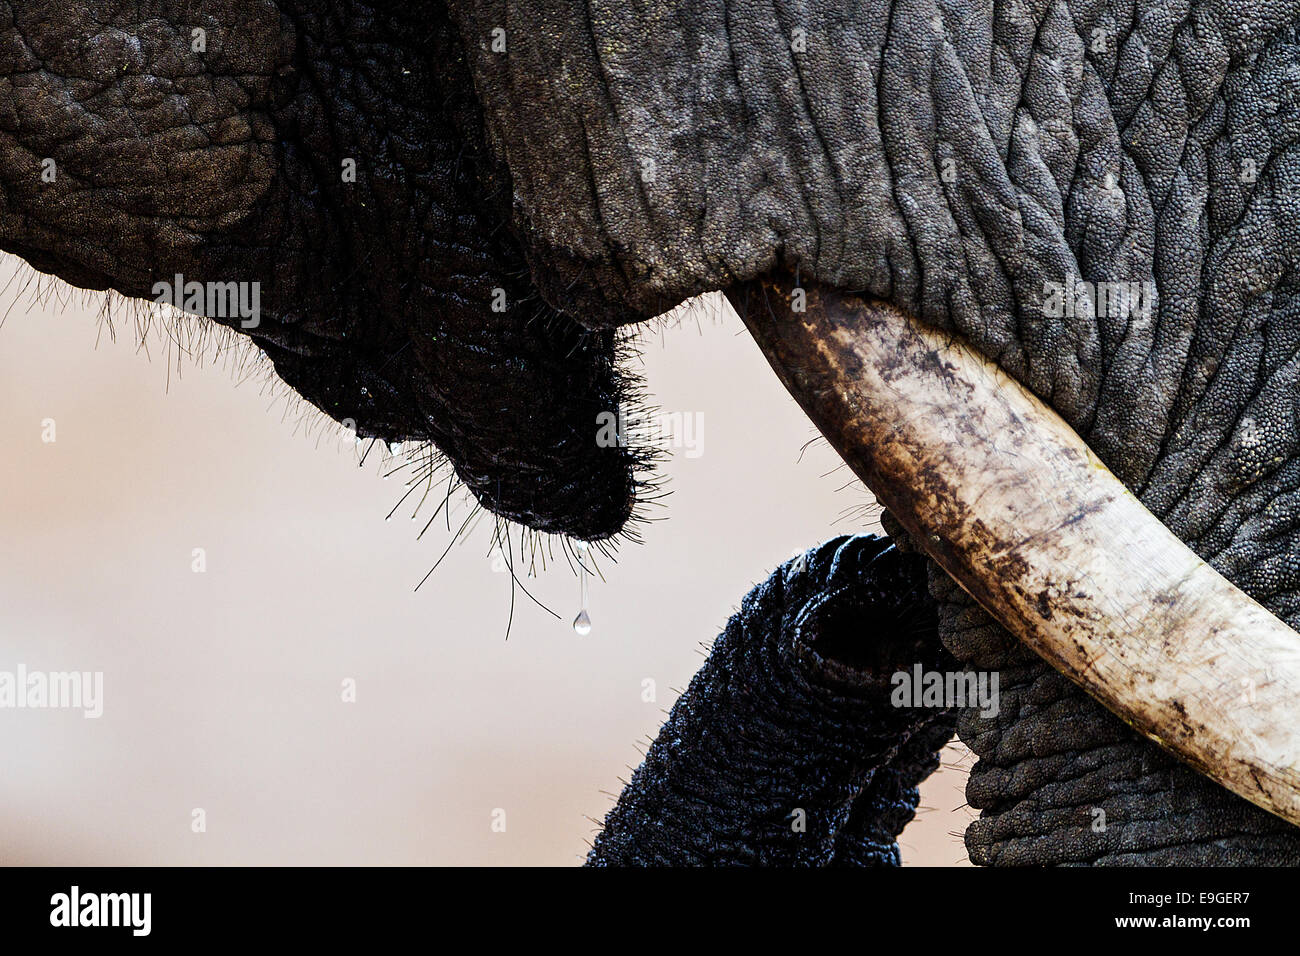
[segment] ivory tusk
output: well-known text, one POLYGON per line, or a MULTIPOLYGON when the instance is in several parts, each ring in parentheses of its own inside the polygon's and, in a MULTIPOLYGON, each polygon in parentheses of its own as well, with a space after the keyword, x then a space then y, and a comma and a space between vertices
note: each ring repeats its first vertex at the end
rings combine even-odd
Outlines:
POLYGON ((924 326, 892 306, 829 288, 805 286, 806 311, 791 311, 791 284, 770 278, 728 293, 760 347, 791 393, 838 452, 935 561, 1014 635, 1121 718, 1178 757, 1235 793, 1293 823, 1300 823, 1300 635, 1214 570, 1153 516, 1055 412, 977 351, 949 335, 924 326))

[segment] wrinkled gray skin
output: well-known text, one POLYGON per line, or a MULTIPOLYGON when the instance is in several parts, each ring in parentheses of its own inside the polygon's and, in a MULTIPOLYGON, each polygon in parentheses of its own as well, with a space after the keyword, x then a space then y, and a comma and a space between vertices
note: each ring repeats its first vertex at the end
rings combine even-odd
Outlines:
MULTIPOLYGON (((279 4, 208 4, 205 16, 250 24, 226 77, 201 96, 231 118, 222 135, 186 141, 171 172, 211 183, 181 210, 108 189, 100 198, 114 215, 87 210, 46 228, 63 207, 42 206, 21 188, 0 189, 0 246, 80 285, 138 291, 154 275, 121 267, 148 242, 163 262, 217 279, 232 262, 249 275, 271 257, 282 303, 302 297, 329 310, 333 293, 308 281, 369 254, 357 222, 376 215, 390 232, 381 248, 413 255, 402 271, 378 269, 370 294, 443 288, 473 269, 435 266, 451 254, 504 267, 549 316, 597 331, 650 317, 697 293, 734 286, 778 265, 894 303, 925 321, 959 333, 1053 406, 1177 536, 1293 627, 1300 623, 1300 428, 1297 418, 1300 220, 1300 3, 1275 0, 978 3, 683 0, 678 3, 452 0, 442 82, 475 99, 442 134, 465 137, 446 163, 476 171, 438 201, 478 194, 459 211, 395 224, 384 203, 415 208, 425 194, 376 189, 368 205, 324 184, 337 164, 294 108, 318 89, 317 121, 362 144, 380 142, 398 165, 419 156, 420 110, 436 114, 437 95, 367 131, 365 97, 402 97, 405 78, 390 54, 376 73, 349 73, 347 109, 331 105, 331 29, 372 29, 366 8, 340 5, 328 31, 279 4), (1159 297, 1152 317, 1046 318, 1044 285, 1069 280, 1155 282, 1159 297), (410 240, 445 222, 510 247, 485 253, 410 240), (284 255, 306 223, 324 251, 307 265, 284 255), (280 88, 305 48, 318 82, 280 88), (496 29, 505 30, 506 52, 492 50, 496 29)), ((966 836, 975 863, 1300 863, 1300 831, 1242 802, 1138 737, 1018 644, 937 571, 930 573, 943 643, 966 667, 1002 670, 1000 715, 962 714, 957 731, 978 755, 967 798, 982 814, 966 836)), ((403 338, 431 308, 439 321, 482 290, 467 278, 465 288, 377 319, 342 311, 336 325, 285 307, 263 337, 287 380, 333 415, 354 414, 370 434, 406 433, 439 441, 488 506, 537 526, 602 537, 611 523, 578 528, 547 512, 547 502, 577 495, 572 488, 504 495, 496 467, 516 459, 474 446, 475 423, 437 417, 461 414, 454 382, 437 379, 442 326, 403 338), (353 355, 375 411, 341 389, 315 389, 302 364, 353 355), (428 394, 427 376, 448 394, 407 415, 428 394)), ((88 169, 121 158, 151 103, 110 96, 89 109, 102 123, 33 126, 0 111, 0 156, 38 156, 58 142, 88 169), (9 148, 39 133, 41 147, 9 148)), ((0 67, 14 47, 12 15, 26 4, 0 4, 0 67)), ((196 19, 185 3, 151 5, 151 13, 182 28, 196 19)), ((585 375, 600 403, 617 392, 599 362, 585 375)), ((121 14, 113 4, 93 4, 96 23, 121 14)), ((25 60, 12 83, 44 80, 25 60)), ((349 72, 365 48, 344 44, 349 72)))
MULTIPOLYGON (((515 173, 515 219, 528 225, 539 259, 561 263, 551 294, 576 280, 587 295, 631 304, 644 314, 786 263, 825 283, 861 289, 967 338, 1054 407, 1178 537, 1292 626, 1300 622, 1299 302, 1300 186, 1300 10, 1282 2, 1005 3, 927 2, 812 4, 699 1, 671 8, 620 3, 456 3, 466 37, 476 40, 503 23, 517 44, 506 59, 476 46, 475 76, 495 142, 515 173), (1149 322, 1043 318, 1044 284, 1068 278, 1157 283, 1158 307, 1149 322), (792 52, 790 39, 801 26, 807 53, 792 52), (653 182, 638 174, 652 160, 653 182)), ((1002 711, 995 721, 964 714, 958 731, 980 758, 968 786, 969 803, 984 812, 966 836, 977 863, 1271 863, 1300 861, 1298 832, 1194 774, 1133 733, 1026 651, 936 572, 944 641, 970 667, 1002 670, 1002 711), (1093 830, 1096 808, 1105 812, 1105 831, 1093 830)))

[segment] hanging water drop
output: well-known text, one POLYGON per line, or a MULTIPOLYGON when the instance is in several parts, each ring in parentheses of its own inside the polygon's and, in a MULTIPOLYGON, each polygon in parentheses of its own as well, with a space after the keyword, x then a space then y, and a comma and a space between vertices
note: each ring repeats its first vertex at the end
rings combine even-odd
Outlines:
POLYGON ((587 609, 588 597, 588 583, 587 570, 585 564, 589 545, 584 541, 579 541, 576 546, 579 569, 580 593, 580 611, 573 621, 573 629, 579 636, 585 636, 590 633, 592 627, 590 617, 587 609))

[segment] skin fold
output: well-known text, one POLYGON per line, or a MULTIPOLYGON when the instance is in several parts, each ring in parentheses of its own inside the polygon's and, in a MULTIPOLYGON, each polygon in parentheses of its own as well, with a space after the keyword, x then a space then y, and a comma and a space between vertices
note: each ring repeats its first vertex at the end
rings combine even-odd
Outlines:
MULTIPOLYGON (((648 461, 636 449, 596 442, 598 414, 637 403, 637 384, 620 364, 621 330, 703 292, 738 289, 776 269, 892 304, 932 327, 959 335, 1054 409, 1174 535, 1292 628, 1300 624, 1300 308, 1300 151, 1300 0, 808 3, 693 0, 672 4, 457 0, 395 4, 146 1, 0 3, 0 247, 75 285, 149 300, 159 278, 260 283, 262 316, 247 333, 304 399, 368 437, 432 440, 487 509, 536 529, 597 541, 623 534, 646 488, 648 461), (1150 288, 1149 310, 1052 315, 1048 288, 1078 281, 1150 288)), ((1222 790, 1126 727, 1027 650, 932 565, 927 571, 939 642, 960 668, 1001 673, 1001 708, 993 718, 962 710, 957 732, 978 756, 967 797, 982 813, 966 835, 973 862, 985 864, 1300 863, 1298 830, 1222 790)), ((671 720, 695 733, 681 751, 657 744, 593 850, 594 862, 854 862, 886 859, 933 741, 904 726, 888 746, 872 735, 901 715, 874 713, 869 698, 805 737, 806 752, 771 771, 786 789, 755 788, 751 806, 716 773, 703 786, 729 796, 700 834, 646 837, 649 806, 670 822, 696 810, 677 785, 707 744, 750 773, 741 722, 761 712, 775 741, 823 712, 817 699, 776 694, 799 668, 765 674, 769 707, 738 698, 725 676, 790 652, 775 578, 739 614, 671 720), (819 799, 803 842, 782 842, 757 824, 805 789, 819 799), (857 747, 864 765, 845 775, 818 760, 857 747), (702 712, 738 722, 728 739, 704 733, 702 712)), ((863 620, 884 597, 864 585, 863 620)))

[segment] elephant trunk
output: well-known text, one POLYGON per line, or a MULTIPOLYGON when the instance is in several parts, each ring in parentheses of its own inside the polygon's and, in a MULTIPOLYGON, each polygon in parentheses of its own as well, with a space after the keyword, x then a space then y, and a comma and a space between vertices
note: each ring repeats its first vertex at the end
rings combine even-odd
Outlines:
POLYGON ((915 812, 918 783, 938 766, 937 752, 953 734, 955 716, 945 699, 900 694, 914 673, 951 673, 954 663, 937 640, 935 608, 926 591, 924 559, 887 546, 883 540, 863 535, 833 539, 786 563, 745 597, 619 799, 589 854, 588 865, 895 865, 900 861, 896 837, 915 812))

